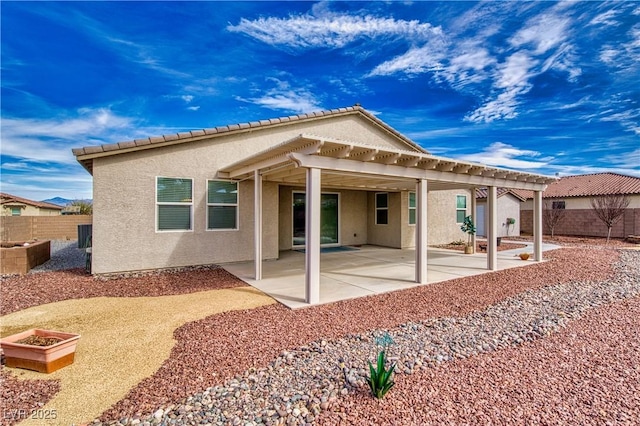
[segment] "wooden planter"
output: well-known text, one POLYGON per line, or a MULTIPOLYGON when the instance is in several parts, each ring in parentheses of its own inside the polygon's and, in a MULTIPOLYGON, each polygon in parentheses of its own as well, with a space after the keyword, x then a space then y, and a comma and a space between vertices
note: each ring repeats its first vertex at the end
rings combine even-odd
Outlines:
POLYGON ((38 371, 44 373, 51 373, 57 370, 73 363, 76 348, 80 335, 55 331, 38 329, 32 329, 6 337, 0 340, 0 344, 4 353, 5 357, 6 366, 12 368, 20 368, 38 371), (48 346, 40 346, 16 343, 18 341, 34 335, 49 338, 55 338, 62 339, 57 343, 48 346))
POLYGON ((474 247, 471 245, 466 245, 464 248, 464 253, 467 254, 474 254, 474 247))

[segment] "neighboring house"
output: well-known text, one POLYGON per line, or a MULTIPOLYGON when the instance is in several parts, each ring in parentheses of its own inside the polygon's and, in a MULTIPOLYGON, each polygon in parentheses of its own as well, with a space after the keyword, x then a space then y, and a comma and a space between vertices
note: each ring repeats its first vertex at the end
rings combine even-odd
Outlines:
MULTIPOLYGON (((621 194, 626 196, 630 202, 622 218, 612 229, 611 236, 617 238, 640 234, 640 178, 613 173, 600 173, 598 174, 578 175, 562 177, 554 183, 550 184, 543 194, 544 204, 550 208, 557 208, 566 210, 564 219, 555 227, 554 234, 559 235, 607 237, 607 228, 597 217, 590 204, 591 199, 596 196, 621 194)), ((531 191, 514 191, 528 200, 521 205, 522 232, 532 233, 533 206, 532 199, 533 195, 531 191)), ((551 233, 545 225, 544 232, 551 233)))
MULTIPOLYGON (((515 191, 505 188, 497 188, 498 232, 497 237, 520 236, 520 211, 521 203, 527 200, 515 191)), ((488 227, 487 222, 488 218, 486 214, 487 198, 487 188, 476 188, 476 215, 475 222, 478 236, 486 237, 488 227)))
POLYGON ((0 193, 1 216, 56 216, 61 215, 63 207, 48 203, 35 201, 19 197, 5 193, 0 193))
MULTIPOLYGON (((426 283, 426 244, 446 243, 466 237, 460 230, 460 223, 472 210, 475 198, 470 197, 475 187, 506 187, 532 190, 540 193, 553 178, 434 156, 358 105, 352 107, 226 126, 99 146, 91 146, 72 150, 77 159, 93 176, 93 247, 92 272, 99 274, 125 271, 255 260, 255 279, 261 279, 261 259, 278 259, 279 251, 303 247, 307 258, 305 279, 308 303, 316 303, 319 289, 319 246, 369 244, 398 248, 416 247, 416 282, 426 283)), ((489 269, 496 269, 496 248, 489 244, 487 259, 489 269)))

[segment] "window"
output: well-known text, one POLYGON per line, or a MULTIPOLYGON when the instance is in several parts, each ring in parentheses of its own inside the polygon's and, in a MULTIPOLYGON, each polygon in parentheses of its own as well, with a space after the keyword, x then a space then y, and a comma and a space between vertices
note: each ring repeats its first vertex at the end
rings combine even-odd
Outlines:
POLYGON ((467 196, 465 195, 457 195, 456 198, 456 222, 459 223, 463 223, 465 218, 467 215, 467 196))
POLYGON ((553 201, 552 204, 552 209, 556 210, 557 209, 564 210, 565 208, 565 201, 553 201))
POLYGON ((388 225, 388 193, 375 193, 375 203, 376 225, 388 225))
POLYGON ((233 181, 211 180, 207 182, 207 230, 234 230, 238 229, 238 183, 233 181))
POLYGON ((409 192, 409 203, 408 208, 409 218, 409 222, 407 222, 411 225, 415 225, 416 223, 416 193, 414 192, 409 192))
POLYGON ((19 207, 11 207, 11 215, 14 216, 20 216, 21 214, 21 208, 19 207))
POLYGON ((157 218, 157 231, 187 231, 192 230, 192 220, 193 192, 192 179, 158 177, 156 186, 157 218))

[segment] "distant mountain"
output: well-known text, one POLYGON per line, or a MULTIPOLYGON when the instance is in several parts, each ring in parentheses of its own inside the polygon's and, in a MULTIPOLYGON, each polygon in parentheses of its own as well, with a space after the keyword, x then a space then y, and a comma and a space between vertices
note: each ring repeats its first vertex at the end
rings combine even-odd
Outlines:
MULTIPOLYGON (((47 199, 41 201, 61 206, 63 207, 68 205, 77 200, 73 200, 67 199, 60 197, 55 197, 53 198, 47 199)), ((90 199, 86 199, 84 200, 80 200, 91 203, 93 201, 90 199)))

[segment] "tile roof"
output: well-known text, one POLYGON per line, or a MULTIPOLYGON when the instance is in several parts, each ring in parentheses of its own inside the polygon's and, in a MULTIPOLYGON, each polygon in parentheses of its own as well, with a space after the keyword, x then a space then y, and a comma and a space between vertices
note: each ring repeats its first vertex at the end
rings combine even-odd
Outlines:
MULTIPOLYGON (((524 197, 518 192, 526 190, 518 190, 506 188, 497 188, 497 197, 500 197, 509 193, 521 201, 526 201, 526 197, 524 197)), ((487 188, 476 188, 476 199, 487 199, 487 188)), ((527 191, 530 192, 532 191, 527 191)))
MULTIPOLYGON (((548 185, 547 189, 543 194, 543 198, 587 197, 602 195, 622 194, 631 195, 640 195, 640 178, 613 173, 597 173, 599 174, 576 175, 563 177, 555 182, 548 185)), ((524 190, 513 190, 528 199, 533 198, 533 192, 524 190)))
POLYGON ((211 128, 145 138, 116 143, 71 149, 78 161, 90 172, 92 171, 92 157, 118 154, 130 150, 145 149, 194 141, 231 133, 238 133, 259 128, 273 127, 296 122, 310 121, 333 116, 360 114, 389 133, 400 139, 413 148, 423 153, 428 153, 426 150, 381 120, 358 104, 353 106, 290 116, 235 124, 211 128))
POLYGON ((63 210, 63 207, 53 204, 45 202, 34 201, 9 194, 5 193, 0 193, 0 204, 14 203, 18 203, 35 206, 35 207, 59 210, 63 210))

